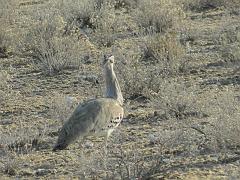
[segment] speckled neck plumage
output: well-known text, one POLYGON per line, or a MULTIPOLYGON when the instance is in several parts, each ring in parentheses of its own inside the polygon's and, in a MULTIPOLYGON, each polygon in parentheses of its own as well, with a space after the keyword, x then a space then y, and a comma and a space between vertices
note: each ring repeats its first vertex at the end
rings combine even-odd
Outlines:
POLYGON ((117 100, 121 104, 119 105, 123 105, 123 98, 119 84, 113 69, 113 65, 108 65, 110 66, 105 66, 105 74, 106 88, 105 97, 113 98, 117 100))

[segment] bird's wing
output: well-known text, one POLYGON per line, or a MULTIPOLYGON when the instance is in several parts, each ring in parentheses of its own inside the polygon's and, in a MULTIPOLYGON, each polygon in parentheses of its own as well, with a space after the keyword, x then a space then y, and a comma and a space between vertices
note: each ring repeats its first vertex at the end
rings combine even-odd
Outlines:
POLYGON ((58 140, 57 144, 66 144, 68 145, 70 143, 79 136, 84 136, 90 131, 93 129, 98 118, 97 118, 99 114, 101 108, 99 104, 95 101, 91 100, 92 101, 88 101, 83 104, 78 106, 73 113, 70 118, 66 121, 61 130, 59 134, 58 140))
POLYGON ((119 125, 122 119, 123 113, 123 108, 119 105, 118 101, 110 98, 104 98, 102 102, 101 109, 99 113, 99 118, 101 118, 101 120, 96 121, 94 128, 95 131, 104 129, 113 128, 119 125))
POLYGON ((99 98, 101 99, 92 100, 88 101, 83 104, 78 106, 73 113, 69 119, 63 126, 59 134, 58 141, 55 147, 55 149, 63 149, 66 147, 74 140, 79 136, 84 136, 88 135, 88 133, 101 131, 104 129, 108 128, 108 124, 117 116, 119 115, 119 111, 120 105, 118 105, 117 101, 110 98, 99 98))

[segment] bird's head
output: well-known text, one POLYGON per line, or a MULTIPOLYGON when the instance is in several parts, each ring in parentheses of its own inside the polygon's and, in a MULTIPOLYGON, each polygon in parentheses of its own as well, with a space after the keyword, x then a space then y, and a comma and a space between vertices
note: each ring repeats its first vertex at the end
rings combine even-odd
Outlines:
POLYGON ((106 66, 104 67, 109 66, 113 66, 114 62, 114 56, 112 55, 106 56, 108 55, 104 55, 103 62, 103 66, 106 66))

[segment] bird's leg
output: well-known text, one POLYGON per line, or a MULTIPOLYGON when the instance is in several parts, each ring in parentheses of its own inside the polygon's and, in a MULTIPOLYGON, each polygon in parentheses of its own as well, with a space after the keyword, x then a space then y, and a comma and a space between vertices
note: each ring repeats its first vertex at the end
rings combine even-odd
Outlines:
POLYGON ((113 129, 109 129, 107 132, 107 133, 104 139, 105 143, 104 150, 106 156, 107 154, 107 150, 108 140, 110 136, 113 131, 113 129))
POLYGON ((85 136, 81 138, 79 143, 79 147, 80 149, 84 148, 85 136))
POLYGON ((105 169, 107 169, 107 165, 108 153, 107 144, 108 146, 108 140, 113 130, 114 129, 109 129, 107 132, 106 136, 104 138, 104 142, 105 140, 104 145, 104 149, 103 147, 104 152, 103 159, 103 165, 105 169))

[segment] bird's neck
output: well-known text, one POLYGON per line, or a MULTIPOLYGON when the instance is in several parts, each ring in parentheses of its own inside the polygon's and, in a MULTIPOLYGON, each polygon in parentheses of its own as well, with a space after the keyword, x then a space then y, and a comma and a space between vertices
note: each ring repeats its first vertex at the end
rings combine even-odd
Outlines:
POLYGON ((123 97, 121 91, 120 86, 117 79, 112 66, 110 67, 106 67, 105 70, 105 74, 106 80, 105 78, 106 84, 106 88, 105 97, 113 98, 114 99, 118 100, 118 101, 122 106, 123 104, 123 97))

